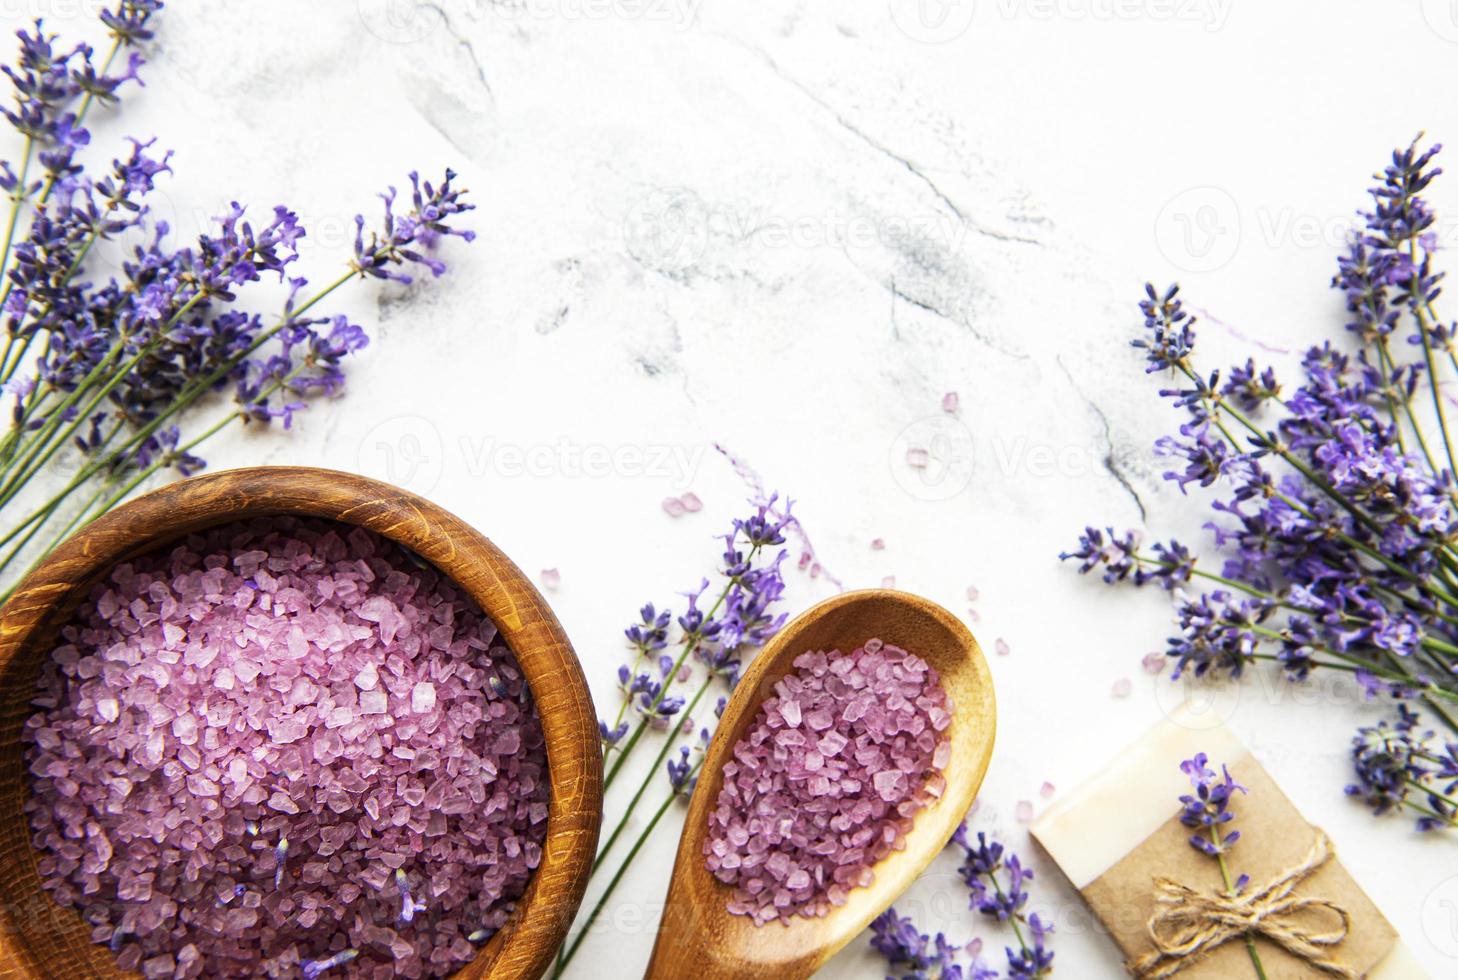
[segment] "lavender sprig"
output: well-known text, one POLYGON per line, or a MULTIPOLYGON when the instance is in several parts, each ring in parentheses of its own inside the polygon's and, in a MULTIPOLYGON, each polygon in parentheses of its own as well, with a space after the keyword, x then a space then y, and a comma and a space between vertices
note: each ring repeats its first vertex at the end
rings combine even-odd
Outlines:
MULTIPOLYGON (((1227 897, 1238 897, 1249 883, 1249 876, 1244 874, 1232 879, 1226 855, 1241 836, 1239 831, 1224 829, 1236 818, 1229 805, 1235 793, 1247 793, 1246 787, 1237 784, 1227 768, 1223 766, 1219 777, 1208 765, 1206 753, 1197 753, 1193 758, 1182 762, 1180 767, 1189 779, 1193 792, 1179 797, 1183 807, 1180 818, 1183 825, 1197 831, 1188 839, 1192 847, 1217 861, 1227 897)), ((1256 976, 1263 980, 1267 977, 1253 936, 1246 932, 1244 939, 1256 976)))
POLYGON ((0 257, 4 343, 0 351, 0 389, 10 400, 11 427, 0 435, 0 509, 14 505, 36 477, 50 470, 63 451, 80 453, 79 464, 63 487, 0 535, 0 573, 24 553, 38 560, 68 534, 167 468, 187 476, 206 465, 194 450, 231 423, 291 423, 295 414, 313 399, 338 395, 344 384, 343 362, 369 342, 363 330, 341 315, 314 315, 313 308, 350 280, 372 278, 408 281, 411 266, 441 275, 445 265, 430 251, 444 236, 474 237, 453 224, 470 207, 450 170, 439 184, 411 175, 409 206, 397 211, 395 190, 387 190, 382 225, 367 234, 359 216, 360 240, 344 274, 305 299, 303 278, 290 279, 290 297, 274 323, 239 306, 242 290, 269 274, 286 280, 305 231, 292 211, 278 206, 258 221, 235 203, 195 243, 172 244, 166 224, 151 217, 148 200, 158 181, 172 171, 171 154, 154 150, 154 141, 136 141, 101 174, 93 177, 81 155, 91 141, 83 122, 91 105, 115 103, 125 82, 137 80, 142 61, 130 47, 153 39, 157 0, 122 0, 101 14, 113 44, 102 58, 88 46, 61 47, 41 26, 21 31, 18 64, 5 70, 15 94, 5 119, 25 138, 20 166, 0 165, 0 184, 13 204, 0 257), (194 436, 180 417, 212 392, 232 387, 236 407, 194 436), (138 242, 116 270, 101 268, 94 245, 125 235, 138 242), (36 161, 45 175, 31 174, 36 161))
MULTIPOLYGON (((897 976, 888 976, 887 980, 932 980, 962 980, 966 975, 962 965, 957 962, 960 950, 946 939, 940 931, 934 938, 920 931, 910 917, 899 916, 894 907, 889 908, 872 922, 870 927, 872 948, 886 959, 897 976)), ((970 980, 982 980, 996 977, 995 971, 988 973, 975 966, 970 980)))
POLYGON ((982 941, 978 938, 963 946, 954 945, 940 932, 934 938, 921 931, 910 917, 902 917, 891 907, 870 926, 872 948, 883 956, 893 971, 886 980, 1032 980, 1052 974, 1054 954, 1047 946, 1053 927, 1037 913, 1026 914, 1029 893, 1026 886, 1035 876, 1015 854, 1008 853, 1002 844, 988 840, 985 832, 978 832, 974 843, 965 822, 957 830, 950 842, 961 850, 964 859, 958 873, 969 888, 971 909, 1011 929, 1018 946, 1005 948, 1006 972, 1000 972, 981 959, 982 941), (965 967, 960 961, 964 951, 970 957, 965 967))
MULTIPOLYGON (((1441 387, 1458 376, 1458 328, 1436 312, 1445 273, 1437 268, 1436 216, 1424 196, 1439 175, 1438 146, 1397 149, 1377 177, 1362 227, 1339 258, 1332 284, 1345 299, 1354 350, 1329 341, 1310 347, 1301 359, 1297 384, 1284 383, 1274 369, 1248 358, 1222 378, 1195 365, 1196 325, 1175 288, 1147 288, 1142 302, 1144 336, 1135 341, 1151 371, 1172 379, 1161 392, 1182 416, 1178 434, 1160 440, 1156 450, 1177 463, 1165 477, 1183 488, 1208 487, 1214 494, 1211 528, 1219 561, 1208 565, 1176 541, 1143 550, 1138 534, 1089 529, 1066 558, 1112 582, 1155 583, 1169 590, 1176 604, 1180 631, 1168 641, 1176 676, 1238 677, 1258 662, 1271 662, 1295 682, 1319 672, 1346 671, 1370 695, 1419 702, 1452 733, 1458 729, 1458 493, 1451 428, 1441 387)), ((1403 773, 1437 794, 1424 805, 1423 829, 1449 826, 1453 812, 1440 778, 1423 774, 1442 765, 1420 757, 1421 773, 1385 760, 1405 758, 1398 743, 1414 733, 1405 707, 1396 728, 1363 728, 1358 736, 1356 793, 1380 812, 1407 806, 1402 791, 1420 800, 1426 793, 1396 778, 1403 773)))
POLYGON ((969 888, 971 907, 983 915, 1010 926, 1018 943, 1018 948, 1005 947, 1008 980, 1035 980, 1051 973, 1054 954, 1047 947, 1047 938, 1052 932, 1052 926, 1035 913, 1028 915, 1025 910, 1029 897, 1026 885, 1034 879, 1034 871, 1024 866, 1016 854, 1008 853, 1001 844, 987 841, 985 833, 979 831, 975 845, 969 838, 969 829, 964 821, 951 839, 965 854, 959 873, 969 888))
POLYGON ((1346 788, 1347 794, 1364 802, 1378 815, 1407 809, 1418 814, 1416 823, 1419 830, 1428 831, 1458 827, 1458 741, 1441 741, 1433 730, 1421 730, 1419 716, 1409 706, 1398 704, 1398 721, 1390 726, 1385 720, 1373 726, 1360 728, 1353 739, 1351 754, 1357 781, 1346 788))
MULTIPOLYGON (((747 516, 735 519, 726 535, 718 576, 722 582, 714 602, 704 605, 712 583, 705 578, 698 588, 686 594, 687 608, 677 619, 650 603, 640 609, 638 621, 625 631, 633 662, 618 669, 618 683, 626 698, 613 723, 598 720, 605 753, 618 752, 604 782, 609 787, 646 731, 654 728, 668 732, 658 752, 613 829, 599 849, 592 871, 596 875, 631 823, 632 816, 660 773, 666 776, 670 790, 630 848, 570 944, 560 950, 553 976, 560 978, 635 857, 674 801, 691 795, 714 726, 698 726, 695 713, 717 678, 734 687, 743 659, 775 634, 788 616, 776 608, 784 596, 783 549, 766 561, 763 554, 784 544, 786 531, 795 523, 788 502, 773 494, 753 502, 747 516), (691 698, 668 694, 673 684, 691 680, 688 658, 695 657, 707 668, 691 698), (670 757, 679 736, 691 734, 698 729, 698 747, 679 746, 677 759, 670 757), (678 625, 677 657, 666 656, 672 623, 678 625), (624 718, 630 707, 639 718, 630 729, 624 718), (667 720, 680 717, 683 721, 669 726, 667 720)), ((717 720, 727 702, 721 697, 713 713, 717 720)))

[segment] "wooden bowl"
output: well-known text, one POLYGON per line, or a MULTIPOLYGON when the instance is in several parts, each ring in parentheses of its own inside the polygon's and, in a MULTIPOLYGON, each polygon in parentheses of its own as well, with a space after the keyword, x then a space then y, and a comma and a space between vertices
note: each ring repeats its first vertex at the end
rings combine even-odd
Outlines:
POLYGON ((886 909, 945 847, 974 800, 988 766, 995 738, 996 710, 991 675, 976 640, 960 620, 936 604, 909 593, 880 589, 845 593, 819 603, 790 622, 757 654, 729 701, 705 757, 701 776, 691 799, 660 926, 646 980, 800 980, 812 974, 886 909), (951 757, 943 772, 948 784, 941 798, 917 814, 901 850, 892 852, 874 866, 873 884, 850 891, 846 902, 819 918, 800 918, 756 926, 749 917, 729 914, 727 907, 733 890, 708 872, 703 851, 710 816, 723 784, 722 768, 780 679, 793 670, 793 659, 809 650, 850 652, 874 637, 923 657, 938 673, 951 702, 951 757))
POLYGON ((474 598, 501 633, 518 660, 538 706, 547 749, 551 795, 543 857, 511 919, 478 952, 456 977, 534 980, 543 973, 566 934, 586 887, 601 823, 601 757, 595 713, 582 670, 557 619, 527 577, 484 536, 444 510, 406 491, 355 475, 313 468, 259 467, 209 474, 168 485, 105 514, 64 543, 24 581, 0 613, 0 978, 121 978, 110 951, 89 939, 89 929, 76 910, 59 906, 42 891, 23 803, 30 792, 20 736, 51 641, 95 583, 117 563, 165 545, 191 532, 241 519, 278 514, 318 517, 363 527, 401 544, 432 564, 474 598))

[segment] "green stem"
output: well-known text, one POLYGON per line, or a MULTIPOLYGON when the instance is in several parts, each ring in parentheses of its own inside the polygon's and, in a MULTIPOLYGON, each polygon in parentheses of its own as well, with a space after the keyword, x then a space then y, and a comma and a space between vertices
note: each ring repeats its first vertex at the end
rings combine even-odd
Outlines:
MULTIPOLYGON (((670 806, 679 796, 675 791, 661 804, 622 862, 588 915, 586 920, 564 955, 559 956, 553 975, 554 980, 562 975, 616 888, 629 866, 648 839, 670 806)), ((689 771, 688 778, 690 783, 704 762, 701 757, 689 771)))
POLYGON ((1405 779, 1410 785, 1419 790, 1426 795, 1439 800, 1448 805, 1458 808, 1458 801, 1451 797, 1435 790, 1420 781, 1409 776, 1405 779))
POLYGON ((1409 800, 1403 800, 1403 804, 1413 810, 1424 815, 1441 822, 1451 827, 1458 828, 1458 820, 1439 813, 1428 807, 1413 802, 1409 800))
MULTIPOLYGON (((57 174, 48 172, 36 205, 40 207, 47 203, 57 184, 57 174)), ((78 106, 73 125, 79 129, 94 100, 93 92, 87 91, 78 106)), ((122 38, 115 38, 102 64, 98 74, 105 77, 122 46, 122 38)), ((11 215, 5 244, 4 261, 0 261, 0 271, 3 271, 9 255, 10 243, 18 216, 18 203, 11 215)), ((23 189, 33 147, 32 139, 27 136, 25 154, 20 180, 17 185, 17 190, 23 189)), ((7 275, 0 291, 0 307, 3 307, 11 291, 12 284, 7 275)))
MULTIPOLYGON (((1228 897, 1235 898, 1236 892, 1223 852, 1222 839, 1218 824, 1211 824, 1209 831, 1212 842, 1215 846, 1217 861, 1228 897)), ((1246 947, 1257 977, 1261 980, 1267 980, 1261 959, 1252 935, 1247 931, 1244 936, 1246 947)))
MULTIPOLYGON (((28 134, 24 141, 22 164, 16 185, 10 194, 11 207, 7 222, 3 248, 0 252, 0 276, 7 272, 16 229, 21 211, 21 203, 27 195, 28 172, 34 155, 34 138, 28 134)), ((7 359, 11 348, 15 340, 15 334, 12 332, 3 351, 7 359)))
POLYGON ((59 504, 88 479, 113 465, 118 457, 139 445, 165 424, 173 416, 185 409, 206 393, 282 329, 289 321, 289 317, 297 317, 344 284, 360 274, 359 270, 351 269, 273 327, 265 331, 243 351, 228 360, 206 377, 196 380, 181 392, 175 400, 155 418, 139 429, 119 447, 105 456, 94 460, 80 471, 65 488, 22 520, 0 539, 0 548, 5 545, 34 521, 41 518, 49 509, 59 504))
MULTIPOLYGON (((678 673, 682 666, 702 641, 702 635, 694 634, 684 645, 683 649, 665 678, 658 694, 647 708, 645 714, 650 715, 667 694, 670 682, 678 673)), ((642 737, 648 726, 648 721, 645 716, 637 724, 604 779, 603 790, 607 791, 615 780, 626 760, 642 737)), ((739 581, 738 576, 729 578, 712 607, 705 613, 704 622, 710 622, 726 600, 731 590, 739 581)), ((751 547, 746 562, 752 562, 762 548, 757 544, 751 547)))
POLYGON ((19 465, 19 471, 11 473, 0 492, 0 508, 4 507, 20 490, 31 477, 42 468, 60 447, 68 443, 82 425, 86 425, 95 409, 131 372, 146 357, 152 353, 164 342, 172 328, 209 294, 200 289, 178 308, 152 339, 115 371, 92 397, 84 409, 78 409, 65 430, 56 438, 57 429, 66 422, 66 414, 100 376, 99 372, 107 371, 124 349, 125 335, 59 405, 55 407, 41 432, 29 443, 30 449, 19 465))
MULTIPOLYGON (((103 482, 62 531, 55 535, 19 576, 0 595, 0 606, 8 601, 15 590, 35 568, 42 559, 68 538, 72 531, 80 524, 91 519, 88 514, 111 484, 103 482)), ((8 568, 14 560, 54 514, 54 509, 47 517, 36 523, 31 531, 24 536, 0 561, 0 573, 8 568)))
MULTIPOLYGON (((1421 453, 1428 464, 1430 470, 1436 476, 1439 471, 1434 457, 1428 445, 1411 405, 1411 400, 1404 396, 1401 403, 1421 453)), ((1376 345, 1385 376, 1390 374, 1395 368, 1395 360, 1392 355, 1385 335, 1378 338, 1376 345)), ((1389 402, 1389 407, 1393 404, 1391 394, 1386 392, 1388 378, 1384 377, 1384 392, 1389 402)), ((1394 413, 1393 420, 1394 431, 1400 433, 1402 427, 1394 413)), ((1399 438, 1399 448, 1405 450, 1403 443, 1399 438)), ((1446 423, 1443 423, 1444 434, 1446 442, 1446 423)))
MULTIPOLYGON (((1425 314, 1423 305, 1415 302, 1412 308, 1418 323, 1420 337, 1429 378, 1429 386, 1447 457, 1449 473, 1458 478, 1458 469, 1440 391, 1434 355, 1429 334, 1431 326, 1425 314)), ((1417 259, 1417 240, 1409 240, 1409 256, 1414 268, 1418 268, 1417 259)), ((1436 465, 1432 465, 1434 476, 1440 476, 1441 472, 1436 465)))
MULTIPOLYGON (((669 753, 677 742, 678 729, 676 725, 664 740, 657 757, 647 771, 640 785, 629 802, 614 830, 595 858, 593 866, 594 872, 601 865, 621 834, 625 830, 632 815, 640 800, 660 771, 669 753)), ((709 688, 713 678, 711 674, 701 686, 683 712, 685 718, 690 717, 709 688)))

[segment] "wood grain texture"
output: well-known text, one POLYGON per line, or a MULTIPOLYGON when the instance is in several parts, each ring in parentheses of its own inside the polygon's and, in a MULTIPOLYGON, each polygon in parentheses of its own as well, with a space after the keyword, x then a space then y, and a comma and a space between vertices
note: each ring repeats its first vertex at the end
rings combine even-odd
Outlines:
POLYGON ((190 532, 244 518, 283 513, 324 518, 365 527, 414 551, 467 591, 494 622, 517 657, 538 705, 547 747, 551 796, 543 858, 512 918, 456 976, 465 980, 533 980, 542 975, 566 934, 586 886, 601 823, 602 775, 596 716, 582 670, 557 619, 527 577, 484 536, 444 510, 408 492, 352 474, 311 468, 263 467, 220 472, 171 484, 106 514, 64 543, 25 581, 0 613, 0 980, 124 977, 105 948, 92 943, 79 913, 56 905, 41 890, 23 804, 29 792, 19 734, 55 633, 98 580, 119 561, 162 547, 190 532))
POLYGON ((788 624, 755 659, 733 694, 707 752, 701 776, 690 803, 654 952, 646 976, 650 980, 756 980, 796 980, 807 977, 865 929, 872 919, 890 905, 943 849, 973 802, 990 760, 996 730, 995 701, 990 674, 976 640, 959 620, 940 606, 910 594, 886 590, 845 593, 817 605, 788 624), (947 789, 940 801, 917 814, 904 850, 894 852, 875 865, 873 885, 852 890, 846 903, 819 919, 794 918, 789 925, 773 923, 757 928, 749 917, 727 913, 731 890, 708 872, 702 852, 710 814, 723 784, 722 768, 778 680, 793 670, 793 658, 809 650, 849 652, 874 637, 924 657, 939 673, 952 703, 951 758, 946 769, 947 789))

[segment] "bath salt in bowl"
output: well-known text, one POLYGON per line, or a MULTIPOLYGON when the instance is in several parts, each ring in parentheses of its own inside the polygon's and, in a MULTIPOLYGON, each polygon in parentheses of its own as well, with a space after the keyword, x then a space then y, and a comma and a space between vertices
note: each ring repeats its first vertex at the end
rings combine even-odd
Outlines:
POLYGON ((778 680, 747 733, 735 743, 709 823, 704 849, 706 865, 719 881, 734 887, 728 909, 759 924, 801 916, 824 916, 832 906, 844 905, 850 890, 874 882, 873 865, 903 845, 917 812, 944 794, 947 779, 941 774, 950 757, 951 705, 936 670, 916 655, 873 638, 851 652, 807 652, 793 659, 794 672, 778 680))
POLYGON ((0 624, 0 670, 10 734, 0 760, 0 880, 15 899, 0 910, 0 967, 18 976, 145 976, 535 977, 546 967, 585 885, 600 817, 600 767, 592 708, 578 665, 550 612, 523 575, 478 534, 425 501, 373 481, 313 469, 260 469, 218 474, 173 485, 104 517, 59 550, 18 589, 0 624))

